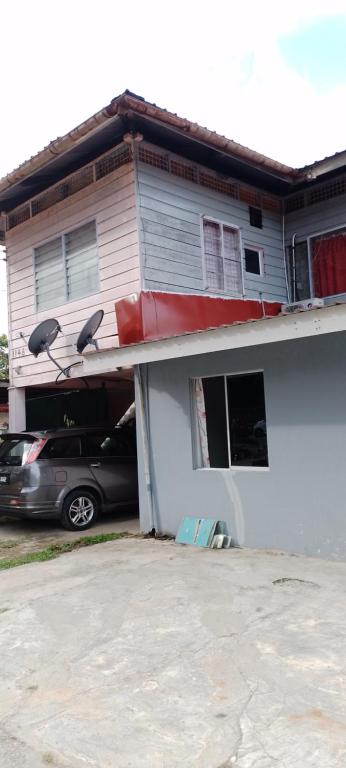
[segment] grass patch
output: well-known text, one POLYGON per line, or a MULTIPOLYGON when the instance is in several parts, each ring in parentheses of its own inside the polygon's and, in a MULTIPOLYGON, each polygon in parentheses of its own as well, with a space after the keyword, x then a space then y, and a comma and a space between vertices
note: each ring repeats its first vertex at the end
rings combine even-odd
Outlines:
POLYGON ((56 558, 62 554, 73 551, 73 550, 123 538, 127 536, 127 531, 118 533, 100 534, 82 537, 71 541, 53 544, 45 549, 22 555, 18 557, 2 559, 0 561, 0 570, 10 569, 22 565, 29 564, 35 562, 41 562, 51 560, 56 558))

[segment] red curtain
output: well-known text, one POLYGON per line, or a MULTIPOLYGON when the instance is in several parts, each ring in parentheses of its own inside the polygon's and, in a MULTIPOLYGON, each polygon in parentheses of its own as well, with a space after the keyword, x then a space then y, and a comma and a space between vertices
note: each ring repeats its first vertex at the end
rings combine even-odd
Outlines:
POLYGON ((330 296, 342 293, 346 293, 346 233, 326 238, 320 238, 313 241, 312 250, 312 261, 314 285, 314 295, 318 297, 323 297, 330 296))

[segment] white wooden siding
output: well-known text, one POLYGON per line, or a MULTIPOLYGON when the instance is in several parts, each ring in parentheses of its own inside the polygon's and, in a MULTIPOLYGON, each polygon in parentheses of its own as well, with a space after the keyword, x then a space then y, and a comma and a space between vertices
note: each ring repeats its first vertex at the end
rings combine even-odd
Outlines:
POLYGON ((98 308, 104 308, 105 317, 97 335, 101 349, 118 345, 114 304, 116 300, 138 290, 140 285, 139 252, 134 169, 132 164, 128 164, 64 201, 8 232, 7 237, 7 256, 8 260, 11 362, 12 383, 18 386, 46 383, 54 381, 58 372, 44 353, 36 359, 29 353, 19 334, 21 330, 27 337, 37 324, 48 317, 56 317, 62 327, 64 335, 59 335, 51 350, 61 365, 65 366, 82 359, 75 352, 75 342, 84 322, 98 308), (36 313, 35 304, 33 260, 33 248, 92 219, 96 220, 99 263, 100 292, 36 313), (16 367, 20 367, 20 373, 16 373, 16 367))
POLYGON ((261 247, 264 253, 264 273, 260 276, 251 275, 244 272, 245 295, 250 298, 258 298, 262 294, 262 299, 287 301, 282 241, 282 214, 263 210, 263 229, 250 227, 248 204, 232 199, 221 193, 208 189, 140 162, 138 166, 138 179, 141 240, 141 259, 145 289, 200 293, 205 291, 203 276, 200 217, 204 215, 222 221, 227 224, 240 227, 243 245, 247 243, 261 247))

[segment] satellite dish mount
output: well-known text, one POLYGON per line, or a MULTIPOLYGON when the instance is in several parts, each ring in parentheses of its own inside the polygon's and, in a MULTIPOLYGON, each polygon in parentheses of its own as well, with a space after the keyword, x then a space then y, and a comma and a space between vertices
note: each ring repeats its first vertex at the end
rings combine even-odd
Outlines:
MULTIPOLYGON (((61 332, 61 328, 59 322, 53 318, 41 322, 34 330, 30 336, 28 343, 29 350, 36 358, 41 353, 46 352, 48 357, 51 361, 59 370, 58 378, 62 374, 68 378, 70 377, 70 370, 73 365, 79 364, 78 362, 64 368, 55 360, 50 351, 50 347, 54 342, 59 332, 61 332)), ((25 338, 23 333, 21 338, 25 338)))
POLYGON ((104 315, 104 310, 97 310, 89 319, 85 324, 82 329, 77 340, 77 350, 79 354, 82 354, 86 346, 91 345, 98 351, 99 347, 97 340, 94 337, 103 319, 104 315))

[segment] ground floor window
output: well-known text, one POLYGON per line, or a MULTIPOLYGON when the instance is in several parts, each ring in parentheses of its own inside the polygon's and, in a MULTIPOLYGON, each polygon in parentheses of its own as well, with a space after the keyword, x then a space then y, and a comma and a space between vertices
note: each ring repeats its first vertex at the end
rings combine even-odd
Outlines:
POLYGON ((268 467, 268 455, 263 371, 238 375, 214 376, 194 379, 192 383, 195 424, 195 468, 268 467))

